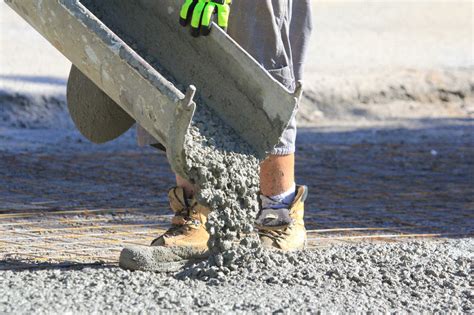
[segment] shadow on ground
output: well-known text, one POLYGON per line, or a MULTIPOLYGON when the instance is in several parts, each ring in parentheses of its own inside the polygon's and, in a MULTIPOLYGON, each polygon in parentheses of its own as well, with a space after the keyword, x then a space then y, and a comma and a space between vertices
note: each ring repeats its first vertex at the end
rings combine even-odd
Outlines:
POLYGON ((72 261, 71 262, 65 261, 66 262, 50 263, 51 262, 40 263, 32 261, 18 260, 2 260, 0 263, 0 271, 5 270, 23 271, 24 270, 62 270, 66 268, 69 270, 73 269, 76 270, 80 270, 86 268, 101 269, 105 269, 116 268, 116 266, 112 266, 105 264, 101 262, 91 263, 80 263, 72 261))

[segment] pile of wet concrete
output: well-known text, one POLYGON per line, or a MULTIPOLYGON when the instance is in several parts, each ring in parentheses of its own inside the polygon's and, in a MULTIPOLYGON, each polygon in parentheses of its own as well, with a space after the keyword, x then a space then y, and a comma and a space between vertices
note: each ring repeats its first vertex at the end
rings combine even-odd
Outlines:
MULTIPOLYGON (((209 109, 202 105, 197 109, 185 141, 185 173, 197 188, 196 198, 202 204, 211 209, 206 225, 210 238, 208 242, 208 252, 203 259, 194 256, 192 251, 178 248, 132 247, 121 253, 121 267, 141 270, 164 271, 179 271, 178 278, 189 277, 206 280, 240 272, 258 257, 270 257, 272 253, 262 248, 257 234, 254 229, 254 222, 259 210, 258 198, 259 188, 259 160, 251 148, 228 126, 224 123, 209 109)), ((269 268, 265 263, 261 268, 269 268)))
POLYGON ((0 312, 9 313, 109 312, 114 313, 130 313, 163 311, 180 312, 235 312, 319 312, 460 312, 471 313, 474 309, 471 271, 474 243, 472 239, 447 240, 383 244, 346 244, 289 254, 275 254, 271 259, 266 256, 257 257, 238 273, 227 275, 219 271, 216 278, 205 281, 188 278, 180 280, 166 273, 136 272, 100 266, 75 269, 51 268, 21 271, 8 270, 0 271, 0 312))

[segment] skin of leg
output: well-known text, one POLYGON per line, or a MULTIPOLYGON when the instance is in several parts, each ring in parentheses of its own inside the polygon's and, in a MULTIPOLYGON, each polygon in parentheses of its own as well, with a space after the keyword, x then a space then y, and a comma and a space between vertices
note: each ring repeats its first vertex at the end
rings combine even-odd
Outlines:
POLYGON ((178 175, 176 175, 176 182, 178 187, 182 187, 184 191, 186 198, 190 198, 189 199, 193 197, 196 191, 195 187, 192 183, 187 180, 183 178, 178 175))
POLYGON ((267 159, 262 162, 260 172, 260 189, 262 194, 266 196, 273 196, 278 195, 287 191, 291 188, 295 181, 294 169, 295 167, 295 154, 290 154, 288 155, 270 155, 267 159))

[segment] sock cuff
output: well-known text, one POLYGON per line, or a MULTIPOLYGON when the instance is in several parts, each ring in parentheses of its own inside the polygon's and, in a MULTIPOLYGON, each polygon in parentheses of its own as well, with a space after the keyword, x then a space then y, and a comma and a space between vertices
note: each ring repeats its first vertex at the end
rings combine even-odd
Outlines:
MULTIPOLYGON (((282 201, 286 199, 290 196, 293 196, 294 198, 294 195, 296 191, 296 185, 294 182, 293 185, 286 191, 280 194, 273 196, 268 197, 270 198, 277 201, 282 201)), ((293 198, 291 199, 293 200, 293 198)))
POLYGON ((262 208, 282 208, 291 204, 293 201, 295 197, 296 193, 296 185, 297 184, 293 183, 292 187, 288 190, 280 194, 273 196, 267 197, 269 196, 263 196, 263 194, 261 198, 262 202, 262 208))

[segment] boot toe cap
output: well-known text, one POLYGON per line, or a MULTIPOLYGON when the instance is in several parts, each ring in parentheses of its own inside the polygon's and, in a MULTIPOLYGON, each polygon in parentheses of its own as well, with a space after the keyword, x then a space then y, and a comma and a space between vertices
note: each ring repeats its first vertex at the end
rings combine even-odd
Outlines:
POLYGON ((124 248, 121 252, 119 260, 119 266, 124 269, 133 270, 163 272, 174 272, 179 270, 187 263, 172 252, 167 253, 167 248, 138 246, 124 248))
POLYGON ((121 251, 119 261, 119 266, 122 268, 132 270, 145 270, 149 266, 151 261, 153 260, 151 251, 144 247, 132 246, 134 247, 126 247, 121 251))

